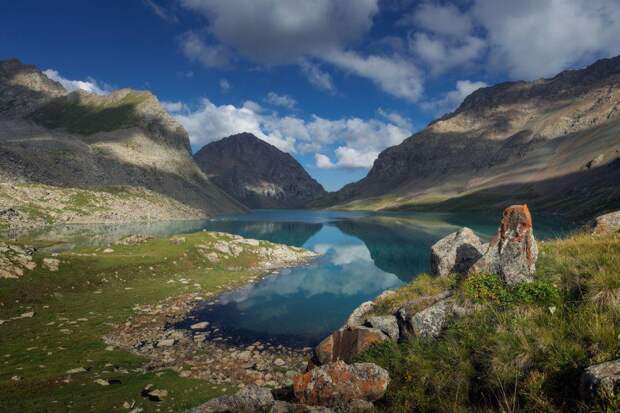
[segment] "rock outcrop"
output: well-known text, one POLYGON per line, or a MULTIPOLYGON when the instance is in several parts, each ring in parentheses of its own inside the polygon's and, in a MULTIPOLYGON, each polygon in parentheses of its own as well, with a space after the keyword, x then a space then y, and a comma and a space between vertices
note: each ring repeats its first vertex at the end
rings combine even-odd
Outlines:
POLYGON ((465 274, 482 256, 485 251, 482 242, 471 229, 465 227, 457 231, 448 235, 437 242, 431 248, 431 273, 434 275, 445 276, 452 273, 465 274))
POLYGON ((514 286, 522 282, 531 281, 535 270, 535 266, 538 255, 538 247, 533 234, 532 219, 529 209, 527 205, 514 205, 505 210, 499 227, 495 236, 491 241, 485 255, 472 266, 469 272, 484 272, 500 275, 508 286, 514 286))
POLYGON ((513 203, 527 203, 539 211, 546 210, 586 219, 620 204, 620 114, 620 56, 601 60, 584 69, 565 71, 552 78, 525 82, 509 82, 479 89, 467 97, 457 110, 438 119, 399 145, 386 149, 380 154, 366 177, 325 198, 320 206, 343 205, 353 208, 360 204, 367 208, 430 208, 434 210, 501 209, 513 203))
POLYGON ((0 241, 0 278, 19 278, 29 271, 35 269, 37 265, 33 258, 35 249, 31 247, 23 247, 18 245, 10 244, 0 241))
POLYGON ((296 399, 305 404, 328 406, 333 406, 343 403, 348 403, 357 400, 362 400, 373 402, 383 397, 389 383, 389 375, 387 371, 372 363, 357 363, 349 365, 340 360, 314 369, 302 375, 295 377, 293 381, 293 389, 296 399))
POLYGON ((266 208, 301 208, 326 193, 322 186, 309 175, 299 163, 289 154, 281 151, 277 148, 249 133, 240 133, 208 144, 195 154, 194 158, 198 164, 214 183, 243 204, 253 209, 266 208))
POLYGON ((620 359, 590 366, 585 371, 582 376, 580 389, 582 397, 586 400, 595 402, 604 405, 613 402, 620 394, 620 359))
MULTIPOLYGON (((29 191, 38 191, 43 186, 53 197, 58 195, 65 201, 73 200, 69 207, 80 210, 79 214, 63 216, 65 222, 85 221, 96 212, 100 213, 94 222, 115 222, 131 220, 202 218, 219 213, 241 211, 245 208, 213 184, 194 162, 191 155, 188 135, 181 125, 164 110, 155 96, 149 92, 121 89, 104 96, 78 91, 69 93, 57 82, 51 80, 35 67, 23 64, 16 60, 0 61, 0 184, 20 185, 16 188, 0 186, 0 210, 13 210, 29 216, 27 199, 31 197, 29 191), (147 198, 145 214, 126 214, 121 210, 124 192, 140 191, 147 198), (91 205, 89 194, 74 197, 66 192, 70 189, 95 191, 98 205, 91 205), (5 192, 18 190, 27 192, 19 198, 5 192), (111 205, 105 216, 100 212, 106 208, 111 205)), ((139 205, 130 205, 133 210, 140 211, 139 205)), ((46 212, 41 201, 42 214, 46 212)))
POLYGON ((437 338, 452 319, 467 313, 466 309, 457 304, 456 298, 445 298, 419 311, 414 312, 408 311, 409 305, 403 306, 398 312, 399 323, 401 327, 400 332, 401 337, 406 339, 414 337, 437 338))

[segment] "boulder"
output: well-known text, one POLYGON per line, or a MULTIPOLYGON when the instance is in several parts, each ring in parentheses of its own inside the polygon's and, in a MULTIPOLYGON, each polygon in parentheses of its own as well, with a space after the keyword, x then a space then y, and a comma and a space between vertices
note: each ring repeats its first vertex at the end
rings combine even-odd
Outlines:
POLYGON ((189 411, 189 413, 239 413, 262 412, 268 412, 274 404, 274 398, 270 390, 253 385, 247 385, 236 394, 223 396, 213 399, 204 404, 189 411))
POLYGON ((381 331, 387 335, 391 339, 398 342, 399 336, 399 328, 397 320, 394 315, 386 315, 384 316, 372 316, 367 318, 366 324, 370 327, 381 331))
POLYGON ((345 327, 356 327, 363 326, 366 320, 368 313, 374 308, 375 304, 371 300, 363 303, 354 310, 350 315, 345 324, 345 327))
POLYGON ((448 235, 437 242, 431 248, 431 273, 440 276, 446 276, 452 273, 466 274, 471 267, 483 256, 484 251, 482 242, 471 229, 465 227, 457 231, 448 235))
POLYGON ((456 305, 454 298, 447 298, 441 300, 426 308, 413 314, 407 312, 406 308, 402 308, 397 312, 402 326, 401 333, 401 337, 405 338, 416 337, 425 337, 434 338, 438 337, 441 332, 450 320, 454 317, 456 305))
POLYGON ((487 250, 481 259, 471 267, 470 272, 482 272, 500 275, 508 286, 514 286, 523 282, 528 282, 532 280, 538 255, 537 244, 533 234, 532 219, 527 205, 514 205, 505 210, 496 235, 491 241, 487 250))
POLYGON ((383 397, 389 383, 389 375, 387 371, 372 363, 357 363, 349 365, 340 360, 314 369, 293 379, 293 391, 297 400, 303 404, 320 405, 329 407, 343 403, 350 403, 356 400, 362 400, 373 402, 383 397))
POLYGON ((613 401, 620 396, 620 359, 589 366, 582 375, 580 386, 580 390, 582 398, 589 401, 593 401, 604 405, 613 401))
POLYGON ((596 234, 608 234, 620 231, 620 211, 618 211, 605 214, 597 217, 585 226, 586 231, 596 234))
POLYGON ((314 348, 314 357, 313 362, 317 365, 322 365, 340 360, 348 362, 374 344, 382 342, 388 339, 386 335, 380 330, 361 326, 359 327, 344 327, 336 331, 326 338, 318 345, 314 348))

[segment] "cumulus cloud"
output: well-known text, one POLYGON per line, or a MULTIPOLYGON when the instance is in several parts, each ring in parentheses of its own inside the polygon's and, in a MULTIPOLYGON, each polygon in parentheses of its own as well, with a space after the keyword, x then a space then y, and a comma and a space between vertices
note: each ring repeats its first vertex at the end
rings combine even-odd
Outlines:
POLYGON ((458 107, 466 97, 475 91, 483 87, 489 86, 485 82, 465 80, 458 80, 455 89, 446 93, 439 99, 426 102, 423 102, 421 106, 425 109, 439 115, 452 111, 458 107))
POLYGON ((321 168, 369 168, 381 150, 400 143, 413 132, 409 128, 376 119, 363 119, 354 117, 331 120, 314 115, 307 119, 294 116, 281 117, 274 113, 266 111, 257 103, 248 101, 239 107, 232 105, 217 105, 205 98, 195 110, 188 110, 186 106, 178 102, 168 102, 164 105, 188 131, 192 144, 200 146, 223 137, 242 132, 249 132, 284 151, 294 153, 314 153, 317 166, 321 168), (323 152, 333 150, 334 163, 323 152))
POLYGON ((472 36, 466 36, 456 39, 448 39, 419 32, 412 35, 409 40, 410 47, 413 52, 427 63, 430 67, 432 72, 437 75, 449 70, 471 62, 482 56, 486 48, 486 44, 482 39, 472 36))
POLYGON ((227 48, 220 44, 208 43, 204 36, 190 31, 181 36, 181 43, 182 53, 189 59, 200 63, 207 67, 220 67, 227 66, 231 63, 232 57, 230 52, 227 48))
POLYGON ((272 91, 267 94, 265 101, 271 105, 283 107, 289 109, 295 109, 297 103, 296 100, 289 96, 285 95, 279 95, 272 91))
POLYGON ((620 54, 620 3, 616 0, 555 0, 549 1, 527 0, 517 2, 510 0, 477 0, 471 13, 485 29, 491 50, 491 62, 496 68, 507 71, 512 78, 529 79, 552 75, 570 66, 586 63, 598 57, 620 54))
POLYGON ((443 5, 427 2, 421 4, 412 12, 400 19, 398 23, 402 25, 413 26, 436 34, 440 34, 450 36, 458 36, 469 35, 473 28, 473 22, 471 16, 461 12, 454 4, 447 4, 443 5))
POLYGON ((89 77, 87 80, 73 80, 67 79, 61 76, 58 71, 49 69, 42 72, 50 79, 58 82, 69 92, 80 90, 101 95, 109 94, 112 90, 110 86, 104 83, 100 83, 94 79, 89 77))

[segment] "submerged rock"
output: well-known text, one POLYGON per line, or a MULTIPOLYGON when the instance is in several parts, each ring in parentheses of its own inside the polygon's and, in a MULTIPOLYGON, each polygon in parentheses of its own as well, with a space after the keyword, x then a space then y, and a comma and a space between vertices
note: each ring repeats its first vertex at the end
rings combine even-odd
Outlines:
POLYGON ((361 326, 359 327, 347 327, 339 329, 323 340, 314 350, 315 356, 313 362, 318 365, 322 365, 340 360, 349 362, 356 356, 363 352, 372 345, 389 339, 381 330, 361 326))
POLYGON ((457 231, 448 235, 437 242, 431 248, 431 273, 435 275, 444 276, 454 273, 464 274, 482 257, 484 252, 482 243, 478 237, 471 229, 465 227, 457 231))
POLYGON ((383 397, 389 383, 389 375, 387 371, 372 363, 357 363, 348 365, 342 361, 338 361, 314 369, 293 379, 293 389, 296 399, 302 403, 312 405, 333 406, 343 402, 348 403, 358 400, 373 402, 383 397))
POLYGON ((614 401, 620 394, 620 359, 615 360, 590 366, 585 371, 582 376, 581 381, 580 391, 583 398, 590 401, 595 401, 604 404, 614 401))
POLYGON ((527 205, 515 205, 505 209, 499 228, 495 236, 491 241, 487 250, 483 257, 475 263, 469 272, 484 272, 500 275, 508 286, 514 286, 523 282, 528 282, 532 280, 538 255, 537 244, 533 234, 532 218, 527 205))

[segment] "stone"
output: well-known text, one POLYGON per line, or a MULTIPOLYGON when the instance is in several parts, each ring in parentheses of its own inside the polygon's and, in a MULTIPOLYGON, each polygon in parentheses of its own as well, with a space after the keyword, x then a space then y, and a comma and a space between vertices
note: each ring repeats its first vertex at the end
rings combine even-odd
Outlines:
POLYGON ((582 375, 580 386, 580 392, 583 399, 589 401, 593 401, 604 405, 613 402, 620 394, 620 359, 593 365, 588 367, 582 375))
POLYGON ((318 345, 314 348, 314 357, 313 362, 317 365, 321 365, 340 360, 349 362, 356 356, 362 353, 372 345, 389 339, 383 332, 377 329, 365 327, 348 327, 337 330, 325 339, 318 345))
POLYGON ((616 211, 599 216, 587 224, 586 223, 585 230, 592 233, 604 235, 605 234, 609 234, 620 231, 620 211, 616 211))
POLYGON ((537 244, 533 234, 532 219, 527 205, 515 205, 505 209, 500 225, 495 236, 491 241, 487 250, 481 259, 472 266, 469 272, 482 272, 500 275, 507 285, 512 287, 521 283, 532 281, 538 254, 537 244))
POLYGON ((484 252, 482 243, 478 237, 471 229, 465 227, 448 235, 437 242, 431 247, 431 272, 433 275, 446 276, 452 273, 465 274, 482 256, 484 252))
POLYGON ((276 358, 274 361, 274 365, 279 366, 277 367, 282 367, 286 365, 286 362, 280 358, 276 358))
POLYGON ((43 261, 43 266, 49 270, 51 272, 55 272, 59 270, 60 260, 52 258, 44 258, 43 261))
POLYGON ((81 367, 77 368, 71 369, 67 371, 66 370, 66 374, 72 374, 83 373, 87 371, 85 368, 81 367))
POLYGON ((114 251, 114 250, 110 248, 107 248, 103 250, 103 253, 110 254, 108 253, 113 253, 114 251))
POLYGON ((379 330, 386 334, 391 340, 398 341, 399 337, 399 328, 398 324, 397 319, 394 315, 387 315, 383 316, 372 316, 367 319, 366 324, 372 328, 379 330))
POLYGON ((293 391, 296 399, 302 404, 319 405, 330 407, 343 402, 349 403, 355 400, 362 400, 373 402, 383 397, 389 383, 389 375, 387 371, 372 363, 357 363, 349 365, 340 360, 314 369, 293 379, 293 391))
POLYGON ((209 326, 209 322, 205 322, 199 322, 191 325, 190 328, 193 330, 199 330, 207 328, 209 326))
POLYGON ((405 322, 411 335, 418 337, 424 337, 437 338, 451 317, 452 313, 452 299, 444 299, 421 311, 416 313, 405 322))
POLYGON ((172 338, 168 339, 159 340, 157 343, 157 346, 160 347, 170 347, 175 345, 176 340, 172 338))
POLYGON ((98 379, 94 380, 94 383, 98 384, 102 386, 109 386, 110 384, 111 383, 107 380, 103 379, 98 379))
POLYGON ((356 327, 363 326, 366 320, 367 314, 374 308, 375 304, 371 301, 367 301, 358 306, 350 315, 345 323, 345 327, 356 327))
POLYGON ((200 406, 190 410, 188 413, 223 413, 254 412, 267 411, 274 403, 274 399, 271 390, 254 385, 246 385, 239 392, 233 395, 222 396, 211 400, 200 406))

